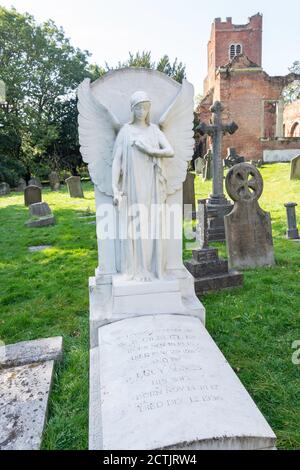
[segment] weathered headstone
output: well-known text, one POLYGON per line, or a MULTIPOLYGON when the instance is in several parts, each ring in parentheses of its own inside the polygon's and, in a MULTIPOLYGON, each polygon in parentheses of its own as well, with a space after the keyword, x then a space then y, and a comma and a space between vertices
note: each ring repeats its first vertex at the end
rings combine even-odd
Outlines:
POLYGON ((78 176, 72 176, 65 180, 68 187, 69 193, 71 198, 84 198, 83 190, 82 187, 81 182, 81 178, 78 176))
POLYGON ((200 157, 198 157, 195 161, 195 171, 197 175, 203 175, 203 173, 205 166, 205 162, 204 158, 200 157))
POLYGON ((21 177, 18 183, 18 185, 16 189, 17 192, 23 192, 25 189, 27 185, 25 180, 22 178, 21 177))
POLYGON ((195 190, 195 176, 192 172, 187 172, 187 177, 183 185, 183 202, 184 206, 183 207, 184 213, 187 217, 191 211, 192 209, 192 218, 196 218, 194 216, 196 211, 195 190))
POLYGON ((39 179, 37 178, 31 178, 29 181, 28 185, 31 186, 36 186, 40 188, 41 189, 42 189, 42 185, 39 179))
POLYGON ((55 224, 55 218, 51 211, 51 210, 47 203, 43 202, 39 203, 36 203, 29 206, 30 217, 31 217, 29 221, 27 221, 25 225, 29 228, 33 228, 42 227, 53 225, 55 224))
POLYGON ((205 165, 203 172, 203 179, 206 181, 208 181, 212 179, 213 177, 213 157, 211 149, 209 149, 207 153, 204 157, 205 165))
POLYGON ((192 259, 184 263, 186 267, 193 276, 195 280, 195 290, 198 295, 200 295, 206 292, 241 286, 243 285, 243 275, 236 271, 228 271, 228 262, 219 258, 217 249, 213 248, 209 248, 208 241, 208 225, 206 200, 198 200, 198 217, 197 238, 199 242, 199 248, 192 251, 193 257, 192 259))
POLYGON ((300 179, 300 155, 293 158, 292 158, 291 162, 291 166, 290 179, 300 179))
POLYGON ((270 214, 263 211, 259 206, 258 201, 263 191, 263 180, 258 170, 253 166, 247 163, 242 163, 233 167, 228 173, 226 179, 226 188, 229 195, 234 200, 234 207, 231 213, 225 217, 226 236, 229 265, 232 268, 240 268, 266 266, 270 266, 275 264, 271 221, 270 214))
POLYGON ((209 219, 209 226, 208 231, 209 237, 209 241, 224 241, 225 237, 224 216, 230 212, 232 207, 231 203, 224 196, 223 180, 224 174, 223 163, 221 154, 222 140, 222 136, 227 133, 234 134, 238 128, 237 124, 234 121, 229 124, 223 124, 221 114, 224 109, 222 104, 217 100, 211 108, 213 116, 212 124, 208 125, 202 122, 197 128, 202 135, 208 134, 208 135, 212 136, 213 150, 213 192, 209 198, 207 206, 209 219), (210 217, 210 212, 217 215, 210 217))
POLYGON ((2 196, 10 194, 10 187, 7 183, 3 182, 1 183, 0 184, 0 196, 2 196))
POLYGON ((0 347, 0 450, 39 450, 46 421, 49 396, 52 384, 54 361, 62 360, 62 337, 31 341, 0 347))
POLYGON ((36 203, 42 202, 42 193, 41 189, 37 186, 27 186, 24 191, 24 198, 25 206, 29 206, 36 203))
POLYGON ((230 168, 239 163, 243 163, 245 160, 245 158, 241 156, 238 155, 235 148, 231 147, 230 146, 227 150, 227 156, 223 163, 225 167, 230 168))
POLYGON ((53 171, 54 172, 51 172, 49 176, 50 186, 52 191, 59 191, 60 189, 60 179, 58 173, 53 171))
POLYGON ((29 208, 30 214, 32 216, 43 217, 49 215, 51 215, 51 210, 49 206, 46 202, 41 202, 39 203, 31 204, 29 208))
POLYGON ((286 204, 285 204, 287 215, 287 219, 288 229, 286 235, 288 239, 299 239, 299 234, 297 226, 296 215, 296 211, 297 203, 291 202, 286 204))

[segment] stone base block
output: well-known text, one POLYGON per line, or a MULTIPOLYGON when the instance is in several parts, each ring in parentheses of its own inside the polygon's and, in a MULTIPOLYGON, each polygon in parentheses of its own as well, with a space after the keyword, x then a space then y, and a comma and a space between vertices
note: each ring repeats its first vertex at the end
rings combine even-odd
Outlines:
POLYGON ((115 275, 100 275, 90 278, 89 285, 90 309, 90 343, 92 349, 98 345, 98 329, 105 325, 129 318, 152 315, 157 315, 169 313, 196 317, 205 325, 205 308, 195 294, 194 277, 184 268, 180 270, 172 273, 173 280, 160 281, 149 283, 137 283, 130 281, 129 285, 121 280, 119 276, 115 275), (114 298, 113 291, 118 295, 114 298), (134 310, 140 312, 134 314, 134 310))
POLYGON ((53 225, 55 225, 55 218, 54 216, 50 216, 48 217, 44 217, 40 218, 37 220, 29 220, 25 225, 29 228, 35 228, 48 226, 53 225))
POLYGON ((299 234, 298 229, 291 229, 293 230, 288 230, 286 235, 287 239, 299 239, 299 234))
POLYGON ((122 276, 114 276, 112 285, 113 303, 112 308, 113 314, 121 315, 134 314, 141 314, 145 315, 150 314, 160 314, 171 313, 178 314, 184 312, 184 307, 182 303, 179 282, 175 280, 169 281, 138 282, 132 281, 127 281, 123 280, 122 276))
POLYGON ((228 262, 218 257, 218 250, 213 248, 203 249, 193 250, 193 259, 189 261, 185 262, 185 266, 193 276, 195 281, 195 291, 198 296, 206 292, 241 286, 243 285, 243 275, 236 271, 228 271, 228 262))
POLYGON ((197 295, 201 295, 208 292, 213 291, 217 291, 219 290, 243 286, 243 274, 237 271, 230 271, 229 273, 212 276, 208 276, 200 279, 195 279, 195 290, 197 295))

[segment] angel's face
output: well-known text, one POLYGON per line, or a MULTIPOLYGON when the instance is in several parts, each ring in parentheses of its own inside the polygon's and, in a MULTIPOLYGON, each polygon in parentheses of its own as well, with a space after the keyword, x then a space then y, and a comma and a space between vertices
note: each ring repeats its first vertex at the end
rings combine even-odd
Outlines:
POLYGON ((149 102, 140 102, 134 106, 133 111, 135 119, 139 121, 145 121, 150 111, 151 103, 149 102))

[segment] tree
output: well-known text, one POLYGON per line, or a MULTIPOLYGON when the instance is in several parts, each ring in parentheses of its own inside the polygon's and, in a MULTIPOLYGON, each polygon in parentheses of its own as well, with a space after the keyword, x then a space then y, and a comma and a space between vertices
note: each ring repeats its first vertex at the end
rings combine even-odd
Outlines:
POLYGON ((56 108, 59 103, 65 102, 67 98, 75 98, 75 91, 78 85, 87 74, 89 52, 72 47, 63 30, 59 28, 50 20, 42 24, 37 24, 31 15, 18 13, 15 9, 10 10, 0 7, 0 46, 1 54, 0 61, 1 79, 5 82, 9 107, 0 112, 0 121, 3 125, 1 133, 10 133, 10 139, 15 143, 9 147, 0 148, 0 152, 18 159, 27 169, 27 179, 35 168, 42 165, 46 156, 46 149, 59 137, 59 129, 55 120, 56 108))
MULTIPOLYGON (((291 83, 284 89, 282 94, 284 100, 286 104, 291 103, 295 101, 300 98, 300 80, 295 80, 295 81, 291 83)), ((300 61, 295 61, 291 67, 288 68, 290 72, 295 74, 300 75, 300 61)))
POLYGON ((185 66, 176 59, 172 64, 166 54, 156 63, 152 61, 150 52, 129 53, 129 58, 124 62, 119 62, 116 67, 110 67, 106 62, 105 67, 88 63, 90 53, 73 47, 62 29, 57 27, 52 20, 39 25, 30 14, 20 14, 14 9, 9 10, 0 6, 0 79, 6 84, 6 98, 8 105, 0 109, 0 156, 2 160, 0 179, 7 178, 10 171, 12 181, 22 176, 28 180, 32 174, 42 177, 46 176, 51 168, 59 169, 68 169, 75 175, 83 164, 80 154, 77 125, 76 88, 85 77, 90 77, 92 82, 111 70, 126 67, 142 67, 160 70, 179 82, 185 78, 185 66))
POLYGON ((182 80, 187 77, 186 76, 185 66, 182 62, 178 62, 177 57, 172 64, 168 56, 169 55, 164 55, 157 63, 151 59, 151 51, 145 51, 141 52, 137 52, 134 54, 129 51, 129 57, 126 61, 118 62, 117 66, 113 67, 110 66, 106 63, 104 68, 93 66, 89 69, 94 78, 96 76, 92 73, 96 71, 99 72, 98 78, 108 71, 114 70, 126 67, 140 67, 158 70, 166 74, 172 78, 182 84, 182 80))

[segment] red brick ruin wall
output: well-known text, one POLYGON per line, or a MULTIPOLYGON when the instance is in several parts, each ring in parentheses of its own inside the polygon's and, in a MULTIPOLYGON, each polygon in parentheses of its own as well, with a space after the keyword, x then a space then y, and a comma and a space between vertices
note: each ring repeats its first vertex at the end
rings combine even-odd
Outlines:
POLYGON ((284 116, 285 136, 290 137, 294 128, 298 122, 300 127, 300 99, 288 105, 285 108, 284 112, 284 116))
POLYGON ((267 103, 263 106, 263 100, 279 100, 282 92, 283 85, 281 77, 270 77, 264 72, 239 72, 237 71, 232 73, 226 78, 223 73, 219 75, 219 83, 220 93, 217 99, 220 99, 225 108, 223 115, 223 120, 234 120, 239 126, 238 131, 232 136, 225 136, 223 142, 222 155, 225 156, 227 152, 227 147, 235 147, 238 154, 245 156, 249 160, 257 160, 263 158, 263 150, 294 149, 299 148, 299 141, 288 141, 279 139, 275 139, 276 133, 276 108, 269 112, 267 111, 272 109, 272 104, 267 103), (262 141, 261 138, 267 139, 262 141))

